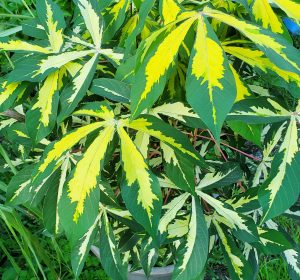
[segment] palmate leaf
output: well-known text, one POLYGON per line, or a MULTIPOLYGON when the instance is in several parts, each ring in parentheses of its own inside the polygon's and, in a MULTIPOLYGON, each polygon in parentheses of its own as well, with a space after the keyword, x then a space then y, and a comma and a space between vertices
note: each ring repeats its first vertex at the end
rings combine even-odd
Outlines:
POLYGON ((221 242, 221 246, 223 250, 226 261, 229 268, 231 279, 236 280, 249 280, 254 279, 254 273, 250 265, 246 260, 242 253, 235 244, 233 238, 224 229, 219 223, 219 222, 213 219, 213 223, 216 229, 221 242))
POLYGON ((224 121, 232 106, 236 98, 236 89, 233 75, 225 54, 220 44, 216 35, 207 20, 202 16, 198 18, 196 38, 190 60, 186 83, 187 99, 189 103, 207 126, 212 132, 216 139, 219 139, 219 135, 224 121))
POLYGON ((282 143, 272 162, 271 172, 268 178, 261 187, 259 194, 259 199, 264 211, 263 221, 266 221, 282 213, 291 207, 296 202, 300 192, 300 185, 297 174, 297 171, 300 167, 300 156, 298 143, 297 116, 293 115, 292 114, 290 122, 286 122, 282 125, 288 128, 287 129, 282 143))
POLYGON ((117 130, 121 141, 121 154, 125 177, 124 183, 122 187, 122 196, 127 207, 133 216, 147 231, 155 240, 161 211, 162 197, 159 184, 157 178, 148 168, 143 157, 134 144, 122 126, 118 126, 117 130))
POLYGON ((264 52, 267 57, 276 65, 282 69, 288 71, 293 72, 299 75, 300 73, 300 64, 299 51, 295 48, 287 41, 282 37, 266 29, 260 27, 249 22, 240 20, 231 15, 212 9, 208 7, 204 7, 203 13, 207 16, 211 17, 235 28, 238 30, 255 43, 260 50, 264 52))
POLYGON ((198 279, 202 273, 206 263, 208 251, 208 231, 206 223, 199 198, 192 198, 192 210, 186 242, 182 243, 178 250, 178 259, 175 265, 174 271, 172 277, 172 279, 188 280, 193 279, 198 279))
MULTIPOLYGON (((131 102, 132 118, 136 117, 145 109, 151 107, 162 93, 166 83, 166 74, 177 55, 180 46, 190 28, 194 22, 196 18, 190 18, 182 23, 177 27, 167 34, 167 36, 162 38, 159 36, 164 29, 157 31, 158 40, 156 39, 158 45, 151 52, 146 55, 146 48, 149 48, 152 44, 149 37, 145 44, 141 56, 142 63, 136 71, 135 81, 133 84, 131 95, 131 102)), ((151 40, 156 40, 152 36, 151 40)))

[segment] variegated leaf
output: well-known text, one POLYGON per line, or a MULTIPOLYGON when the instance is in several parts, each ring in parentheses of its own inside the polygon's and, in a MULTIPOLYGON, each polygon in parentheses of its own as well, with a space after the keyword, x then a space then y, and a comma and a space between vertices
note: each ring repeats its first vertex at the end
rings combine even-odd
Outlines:
MULTIPOLYGON (((133 84, 131 95, 131 103, 132 117, 135 118, 145 109, 151 107, 162 93, 166 83, 166 75, 168 70, 176 57, 180 46, 185 37, 195 20, 195 18, 189 18, 169 33, 165 38, 158 38, 156 48, 145 56, 145 48, 143 49, 143 53, 141 58, 142 62, 140 67, 136 70, 135 81, 133 84)), ((159 36, 163 29, 158 31, 157 30, 159 36)), ((152 44, 152 42, 150 41, 146 44, 152 44)), ((155 38, 151 37, 151 40, 155 40, 155 38)), ((150 40, 150 37, 147 39, 150 40)))
POLYGON ((236 235, 241 239, 248 242, 253 242, 257 241, 258 236, 256 227, 253 220, 244 215, 240 214, 234 210, 230 209, 229 205, 227 206, 222 202, 203 192, 199 190, 196 190, 197 194, 209 204, 213 207, 220 216, 216 215, 214 216, 220 221, 231 229, 234 230, 236 235))
POLYGON ((181 8, 178 3, 177 0, 161 0, 160 3, 160 11, 164 24, 165 25, 166 25, 176 20, 176 19, 178 15, 181 11, 181 8))
POLYGON ((118 279, 123 280, 127 279, 127 263, 123 259, 120 254, 119 248, 117 243, 107 215, 105 211, 101 218, 100 229, 100 245, 101 243, 100 252, 100 257, 101 263, 107 275, 113 279, 118 279))
POLYGON ((292 18, 299 24, 300 24, 300 5, 299 1, 295 0, 272 0, 275 4, 285 12, 288 16, 292 18))
POLYGON ((273 31, 274 33, 278 33, 282 34, 284 31, 283 25, 276 14, 271 7, 268 0, 253 0, 252 3, 251 7, 252 13, 256 21, 257 22, 261 24, 263 28, 269 29, 273 31))
POLYGON ((93 40, 96 49, 100 49, 101 44, 102 40, 102 23, 100 17, 100 8, 98 2, 95 0, 74 0, 75 4, 77 5, 84 20, 86 26, 93 40))
POLYGON ((292 280, 296 280, 300 279, 300 252, 294 249, 289 249, 284 252, 284 257, 287 263, 289 272, 289 276, 290 276, 292 280))
POLYGON ((23 83, 16 83, 18 82, 8 84, 7 81, 3 81, 0 85, 1 85, 0 90, 0 112, 2 112, 10 108, 15 101, 21 99, 21 98, 24 94, 28 85, 29 84, 23 83))
POLYGON ((153 116, 149 115, 142 115, 140 118, 130 121, 125 122, 125 125, 129 127, 138 131, 141 131, 160 140, 178 152, 194 161, 200 161, 200 156, 198 155, 189 141, 183 134, 171 126, 167 124, 161 120, 153 116))
POLYGON ((300 73, 300 60, 298 50, 282 37, 266 29, 261 28, 258 26, 253 24, 246 21, 240 20, 233 16, 210 8, 205 6, 204 14, 231 26, 237 29, 256 44, 259 49, 261 49, 272 62, 282 69, 288 71, 293 72, 299 75, 300 73))
POLYGON ((47 54, 51 53, 50 49, 33 44, 32 43, 19 40, 11 40, 7 42, 0 41, 0 50, 12 51, 17 52, 34 52, 38 53, 47 54))
POLYGON ((72 203, 76 202, 76 207, 73 219, 75 222, 78 221, 78 217, 83 213, 84 209, 84 202, 90 191, 96 187, 101 170, 103 168, 102 163, 107 149, 109 144, 113 137, 115 130, 113 125, 104 128, 95 139, 85 152, 81 160, 77 164, 72 179, 68 182, 69 192, 69 196, 72 203))
POLYGON ((167 210, 164 214, 160 220, 159 225, 159 231, 162 235, 165 232, 167 232, 168 225, 174 220, 177 214, 181 209, 184 205, 189 196, 189 194, 188 193, 184 193, 175 198, 163 208, 167 210))
POLYGON ((266 221, 281 214, 292 206, 296 201, 300 193, 300 185, 297 174, 297 171, 300 167, 300 155, 298 143, 297 116, 292 115, 289 124, 287 121, 285 124, 287 128, 283 141, 279 149, 272 162, 271 171, 269 177, 262 186, 259 192, 259 199, 264 211, 263 221, 266 221))
POLYGON ((76 278, 79 276, 82 270, 87 257, 90 251, 90 249, 94 241, 95 236, 99 226, 101 217, 103 214, 101 211, 98 216, 96 218, 93 223, 88 229, 84 235, 77 241, 77 243, 72 250, 71 254, 72 256, 71 261, 72 259, 72 267, 76 278))
POLYGON ((254 279, 254 273, 250 265, 246 260, 242 253, 237 247, 234 242, 232 238, 217 221, 213 219, 213 222, 216 229, 221 242, 222 247, 227 264, 229 268, 230 275, 232 280, 250 280, 254 279))
POLYGON ((43 25, 47 34, 50 45, 54 54, 60 52, 64 42, 63 31, 65 27, 65 23, 63 13, 57 4, 50 0, 40 0, 42 1, 37 1, 37 5, 36 5, 38 16, 42 25, 43 25))
POLYGON ((196 38, 190 60, 186 83, 187 99, 189 103, 202 120, 212 132, 216 139, 219 139, 219 135, 224 121, 232 106, 236 98, 236 90, 234 78, 225 54, 220 44, 216 35, 206 18, 199 16, 197 26, 197 31, 196 38))
POLYGON ((149 169, 144 159, 122 126, 118 126, 118 133, 121 140, 121 152, 122 160, 125 176, 124 184, 122 187, 122 196, 128 209, 136 220, 138 222, 148 231, 155 240, 161 211, 162 197, 157 178, 149 169))
POLYGON ((58 117, 58 122, 62 122, 65 118, 71 114, 79 103, 86 93, 89 87, 95 73, 98 61, 99 55, 97 52, 80 70, 76 75, 72 81, 72 85, 68 87, 62 92, 61 97, 61 111, 58 117))
POLYGON ((206 223, 199 198, 192 198, 192 211, 190 220, 189 225, 189 230, 187 234, 187 238, 186 242, 182 243, 178 250, 178 260, 175 265, 174 271, 171 279, 184 279, 188 280, 193 279, 198 279, 202 273, 206 263, 208 251, 208 232, 206 223))

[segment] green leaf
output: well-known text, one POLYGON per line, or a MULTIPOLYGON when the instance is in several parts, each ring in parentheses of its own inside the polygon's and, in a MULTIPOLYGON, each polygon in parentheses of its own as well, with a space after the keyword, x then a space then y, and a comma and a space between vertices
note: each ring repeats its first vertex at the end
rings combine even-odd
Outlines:
POLYGON ((141 263, 143 269, 147 277, 149 277, 151 273, 151 271, 157 260, 159 255, 158 249, 153 241, 151 237, 145 237, 142 241, 140 253, 141 263))
POLYGON ((226 56, 215 33, 206 18, 201 16, 198 20, 196 38, 190 60, 186 83, 187 100, 194 110, 211 131, 216 139, 219 139, 220 132, 224 121, 228 113, 229 113, 236 98, 236 90, 235 81, 226 56))
POLYGON ((181 279, 179 280, 188 279, 186 280, 195 279, 199 279, 200 275, 201 275, 206 263, 208 251, 208 232, 202 209, 199 198, 192 198, 192 211, 190 220, 189 225, 189 229, 186 240, 178 249, 178 255, 177 253, 178 260, 175 265, 173 274, 172 279, 181 279))

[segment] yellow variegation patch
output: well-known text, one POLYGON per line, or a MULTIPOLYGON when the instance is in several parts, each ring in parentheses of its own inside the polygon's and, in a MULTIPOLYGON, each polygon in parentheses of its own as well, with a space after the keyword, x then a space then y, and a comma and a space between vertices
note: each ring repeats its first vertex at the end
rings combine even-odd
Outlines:
POLYGON ((19 40, 12 40, 6 43, 2 42, 0 42, 0 48, 1 50, 12 51, 21 51, 36 52, 46 54, 48 54, 52 52, 47 48, 42 47, 26 42, 19 40))
POLYGON ((145 210, 148 216, 150 223, 153 215, 152 212, 154 208, 154 201, 159 199, 156 194, 152 193, 152 180, 150 176, 149 169, 142 156, 135 146, 131 139, 125 131, 123 127, 119 126, 118 131, 121 140, 122 160, 124 165, 124 169, 126 176, 126 180, 130 188, 135 182, 138 184, 138 194, 137 201, 145 210))
POLYGON ((8 85, 6 80, 5 82, 3 82, 1 86, 3 90, 1 91, 0 92, 0 105, 4 103, 15 91, 21 84, 22 83, 12 83, 8 85))
POLYGON ((79 217, 84 211, 84 203, 86 198, 89 194, 91 190, 97 186, 97 180, 100 174, 101 168, 102 170, 101 163, 103 160, 108 146, 114 134, 115 129, 113 125, 105 128, 99 134, 84 154, 82 159, 78 163, 75 169, 74 175, 68 184, 69 188, 69 196, 72 203, 77 201, 75 212, 73 218, 76 223, 79 217))
POLYGON ((82 109, 75 112, 74 115, 87 115, 100 118, 113 123, 114 121, 114 115, 113 111, 110 110, 107 106, 101 105, 98 111, 90 109, 82 109))

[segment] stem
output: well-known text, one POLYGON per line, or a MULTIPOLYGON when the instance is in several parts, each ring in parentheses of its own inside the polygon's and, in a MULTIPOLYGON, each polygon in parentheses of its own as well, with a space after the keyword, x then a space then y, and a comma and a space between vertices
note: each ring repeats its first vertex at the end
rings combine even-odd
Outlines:
POLYGON ((26 119, 25 118, 24 115, 21 114, 14 110, 10 109, 8 110, 7 110, 2 113, 0 113, 0 115, 15 119, 16 120, 22 122, 26 119))
POLYGON ((5 56, 7 59, 12 69, 16 68, 14 66, 14 65, 11 60, 6 51, 4 51, 5 56))
POLYGON ((31 10, 27 4, 25 0, 22 0, 22 2, 33 18, 35 17, 31 10))
POLYGON ((6 151, 2 145, 0 143, 0 153, 4 159, 11 169, 14 174, 15 176, 17 172, 17 171, 15 167, 12 163, 6 151))
POLYGON ((215 144, 220 153, 225 161, 226 162, 228 161, 227 157, 226 157, 221 148, 217 142, 214 138, 210 131, 211 130, 207 130, 211 137, 211 139, 215 144))
POLYGON ((8 14, 2 13, 1 12, 0 17, 8 17, 20 19, 32 19, 32 17, 30 16, 22 15, 8 14))

